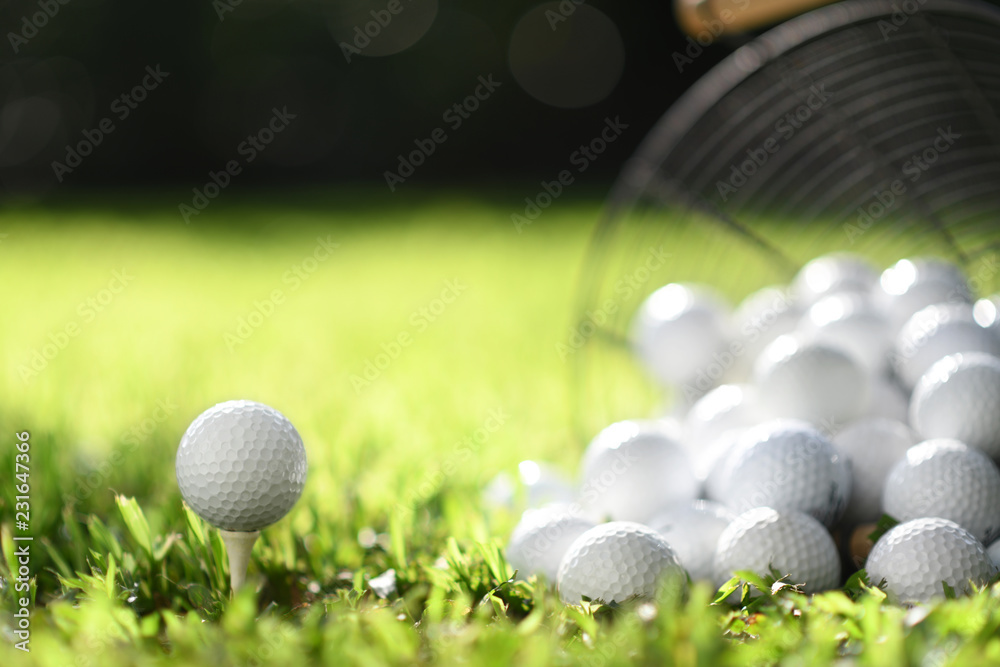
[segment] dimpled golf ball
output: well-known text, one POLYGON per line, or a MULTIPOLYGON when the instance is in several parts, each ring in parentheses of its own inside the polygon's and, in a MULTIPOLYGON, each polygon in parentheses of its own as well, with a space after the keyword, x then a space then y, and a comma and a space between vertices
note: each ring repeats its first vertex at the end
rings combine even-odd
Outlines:
POLYGON ((713 564, 717 586, 726 583, 738 570, 749 570, 766 577, 772 567, 781 575, 788 575, 789 583, 804 584, 805 592, 814 593, 838 587, 840 578, 840 561, 836 546, 824 526, 813 518, 800 512, 775 510, 769 507, 758 507, 741 514, 726 527, 720 536, 713 564))
POLYGON ((526 511, 521 520, 511 535, 506 552, 508 563, 518 571, 518 577, 524 579, 532 575, 542 575, 552 582, 556 581, 560 564, 564 555, 575 539, 595 525, 592 521, 561 508, 544 509, 526 511))
POLYGON ((1000 458, 1000 358, 982 353, 964 353, 942 358, 922 377, 913 393, 910 418, 913 428, 924 438, 953 438, 982 451, 995 459, 1000 458))
POLYGON ((807 307, 829 295, 846 292, 868 293, 878 281, 878 273, 873 265, 859 256, 846 253, 834 253, 811 260, 802 267, 794 279, 792 287, 798 301, 807 307))
POLYGON ((848 353, 826 344, 805 342, 799 335, 784 335, 772 342, 756 361, 754 373, 755 381, 760 391, 762 409, 771 417, 802 419, 827 428, 840 424, 845 424, 860 415, 867 406, 870 399, 870 377, 860 364, 848 353))
POLYGON ((291 422, 275 409, 253 401, 235 400, 216 405, 199 415, 183 435, 176 457, 176 475, 182 496, 189 506, 208 523, 227 531, 255 531, 278 521, 291 509, 301 494, 307 473, 306 453, 301 439, 291 422))
POLYGON ((697 498, 700 487, 686 452, 669 427, 654 420, 619 422, 608 427, 591 443, 596 452, 584 455, 584 467, 580 487, 580 502, 589 515, 596 520, 607 519, 644 522, 670 507, 697 498))
POLYGON ((719 503, 702 500, 698 500, 660 515, 652 520, 648 525, 663 536, 674 551, 682 565, 692 580, 701 580, 712 581, 714 577, 713 560, 719 538, 726 527, 735 519, 735 515, 719 503))
POLYGON ((935 258, 915 258, 901 260, 883 272, 877 288, 872 291, 876 303, 888 316, 891 334, 897 332, 915 313, 931 305, 949 302, 972 302, 972 296, 961 270, 951 263, 935 258))
POLYGON ((849 464, 829 440, 808 423, 795 420, 773 420, 746 430, 731 453, 732 463, 726 486, 718 491, 724 504, 735 512, 744 512, 754 507, 767 506, 782 512, 797 511, 807 513, 828 526, 832 526, 845 510, 852 489, 849 464))
POLYGON ((910 448, 903 459, 894 465, 886 480, 882 503, 885 513, 902 522, 923 517, 937 517, 953 521, 967 530, 984 543, 988 543, 1000 535, 1000 472, 995 464, 982 452, 955 440, 937 439, 923 442, 910 448))
POLYGON ((635 350, 648 372, 664 385, 678 385, 694 380, 702 373, 706 373, 715 360, 714 356, 723 350, 729 340, 729 312, 723 301, 712 289, 705 286, 671 283, 655 291, 642 303, 633 322, 632 337, 635 350))
POLYGON ((799 329, 807 340, 829 345, 847 352, 871 374, 881 373, 888 365, 888 354, 892 343, 886 316, 874 306, 867 294, 855 292, 841 292, 824 297, 813 305, 799 324, 799 329))
POLYGON ((905 457, 909 448, 916 444, 913 434, 907 425, 898 421, 881 418, 870 418, 855 421, 832 438, 834 446, 847 457, 852 473, 852 488, 849 502, 842 519, 849 525, 878 521, 882 513, 882 497, 886 479, 893 466, 905 457))
POLYGON ((648 527, 632 522, 616 521, 599 525, 585 532, 574 541, 563 558, 558 574, 558 589, 564 602, 577 605, 583 597, 606 603, 620 603, 637 596, 652 598, 665 578, 674 578, 679 586, 683 580, 683 570, 673 550, 660 534, 648 527))
POLYGON ((913 315, 902 328, 897 336, 891 357, 897 374, 905 386, 912 388, 934 363, 951 354, 967 352, 981 352, 1000 356, 1000 335, 996 329, 982 326, 976 321, 972 305, 965 303, 944 303, 930 306, 913 315))
POLYGON ((923 602, 945 597, 944 581, 957 593, 968 593, 970 580, 982 586, 995 574, 995 567, 982 544, 975 536, 954 522, 942 518, 924 517, 899 524, 884 534, 875 545, 868 557, 866 571, 870 582, 875 586, 885 581, 885 589, 891 601, 907 603, 923 602))

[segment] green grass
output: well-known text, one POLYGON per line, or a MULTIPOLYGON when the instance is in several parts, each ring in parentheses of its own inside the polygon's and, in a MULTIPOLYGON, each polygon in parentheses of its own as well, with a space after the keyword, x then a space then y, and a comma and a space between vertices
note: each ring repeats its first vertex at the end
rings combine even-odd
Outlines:
MULTIPOLYGON (((113 208, 91 199, 45 208, 24 205, 6 210, 0 231, 0 279, 8 287, 0 330, 0 430, 2 629, 6 640, 16 626, 13 482, 15 432, 30 431, 32 570, 31 654, 0 644, 1 664, 97 665, 482 664, 825 664, 845 657, 863 664, 970 664, 1000 659, 1000 588, 934 605, 924 617, 886 603, 878 591, 858 586, 810 598, 781 585, 737 606, 714 602, 716 592, 697 585, 682 596, 668 590, 654 603, 568 609, 540 582, 513 582, 501 548, 518 514, 483 503, 481 489, 493 476, 527 458, 552 461, 571 474, 585 443, 571 417, 570 363, 556 351, 569 337, 575 286, 599 200, 563 200, 519 235, 509 221, 519 197, 413 196, 391 206, 367 207, 359 194, 310 202, 231 196, 186 228, 172 204, 123 199, 113 208), (217 533, 183 507, 173 474, 173 458, 183 429, 205 407, 236 397, 275 405, 295 423, 306 444, 311 470, 303 497, 288 518, 264 531, 251 564, 252 587, 230 601, 225 556, 217 533), (380 600, 366 583, 389 568, 396 569, 400 595, 380 600), (238 325, 277 290, 281 299, 244 340, 238 325), (290 277, 316 250, 319 240, 339 246, 304 279, 290 277), (395 358, 366 384, 356 381, 387 347, 395 358), (31 359, 62 332, 67 341, 42 364, 31 359), (492 418, 500 424, 480 446, 471 438, 492 418), (121 292, 104 294, 117 270, 129 277, 121 292), (437 312, 435 299, 457 282, 456 298, 437 312), (378 535, 373 547, 358 542, 362 531, 378 535), (86 300, 109 296, 99 313, 86 300)), ((745 288, 761 277, 742 276, 745 288)))

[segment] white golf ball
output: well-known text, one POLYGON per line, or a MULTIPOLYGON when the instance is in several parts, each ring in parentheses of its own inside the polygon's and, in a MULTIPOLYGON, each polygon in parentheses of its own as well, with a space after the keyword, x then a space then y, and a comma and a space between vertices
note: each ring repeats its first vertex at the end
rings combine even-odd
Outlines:
POLYGON ((1000 568, 1000 539, 991 543, 987 549, 987 553, 995 568, 1000 568))
POLYGON ((867 418, 852 423, 833 438, 833 444, 848 459, 852 473, 852 488, 849 502, 843 517, 844 522, 851 525, 877 521, 882 513, 882 497, 886 479, 894 465, 905 457, 907 452, 915 443, 914 437, 907 425, 898 421, 881 418, 867 418))
POLYGON ((733 429, 745 428, 761 422, 761 412, 756 386, 742 384, 726 384, 713 389, 695 403, 688 412, 684 421, 681 440, 688 452, 696 473, 700 479, 705 479, 720 452, 714 445, 723 434, 733 429))
POLYGON ((885 483, 882 506, 885 512, 901 522, 923 517, 937 517, 953 521, 975 535, 977 539, 988 543, 1000 535, 1000 472, 995 464, 981 451, 971 448, 956 440, 936 439, 923 442, 909 449, 905 457, 893 466, 885 483))
POLYGON ((557 508, 549 510, 544 508, 525 512, 521 520, 511 535, 506 552, 508 563, 518 571, 518 578, 525 579, 532 575, 542 575, 554 584, 563 557, 574 540, 595 525, 592 521, 563 509, 557 508))
POLYGON ((773 567, 781 576, 788 575, 789 584, 804 584, 805 592, 814 593, 838 587, 840 580, 840 559, 834 542, 823 525, 808 515, 793 511, 778 511, 769 507, 758 507, 739 515, 720 535, 713 563, 716 583, 720 585, 731 578, 738 570, 748 570, 767 577, 773 567))
POLYGON ((917 312, 931 305, 949 302, 972 302, 972 296, 964 276, 959 268, 948 262, 935 258, 915 258, 901 260, 883 272, 877 288, 872 291, 876 303, 888 316, 891 333, 895 333, 917 312))
POLYGON ((583 597, 605 603, 622 602, 635 597, 653 597, 666 578, 676 579, 677 585, 682 585, 684 574, 678 559, 669 545, 659 533, 638 523, 617 521, 599 525, 585 532, 574 541, 563 558, 558 574, 558 587, 563 602, 577 605, 583 597))
POLYGON ((1000 358, 982 353, 963 353, 946 357, 938 361, 919 381, 912 397, 910 418, 913 428, 924 438, 953 438, 982 451, 995 459, 1000 457, 1000 358))
POLYGON ((710 452, 706 456, 711 456, 712 464, 704 481, 703 490, 705 497, 716 502, 723 503, 732 473, 734 461, 732 454, 735 450, 740 440, 747 429, 733 429, 722 434, 708 445, 710 452))
POLYGON ((793 290, 798 301, 807 307, 831 294, 846 292, 868 293, 877 282, 879 274, 872 264, 859 256, 847 253, 834 253, 813 259, 802 267, 793 281, 793 290))
POLYGON ((767 506, 782 512, 795 511, 807 513, 828 526, 832 526, 844 512, 851 490, 851 480, 848 462, 827 438, 809 424, 795 420, 773 420, 746 430, 729 456, 732 460, 727 485, 720 490, 720 501, 735 512, 744 512, 754 507, 767 506))
POLYGON ((896 380, 885 375, 880 374, 873 377, 871 381, 871 394, 868 404, 858 419, 878 417, 909 423, 909 407, 910 397, 908 392, 902 388, 896 380))
POLYGON ((660 515, 652 520, 649 525, 663 536, 674 551, 682 565, 692 580, 705 580, 710 581, 714 580, 713 560, 720 536, 725 528, 735 519, 735 515, 719 503, 702 500, 698 500, 660 515))
POLYGON ((860 415, 870 400, 870 378, 859 362, 842 350, 821 343, 806 343, 799 336, 785 335, 772 342, 759 357, 755 365, 755 382, 760 390, 762 406, 769 416, 802 419, 828 430, 835 430, 860 415))
POLYGON ((740 345, 732 368, 726 376, 732 382, 745 382, 751 378, 754 361, 768 344, 781 335, 793 332, 802 316, 802 309, 795 301, 789 289, 777 285, 763 288, 747 296, 736 309, 733 315, 733 329, 736 343, 740 345))
POLYGON ((537 508, 554 503, 570 503, 574 501, 576 496, 576 491, 572 483, 565 477, 561 471, 551 465, 530 460, 525 460, 518 463, 518 475, 523 489, 526 495, 527 507, 532 508, 537 508))
POLYGON ((1000 329, 1000 294, 995 294, 988 297, 980 299, 975 302, 973 309, 975 319, 977 323, 986 328, 996 330, 1000 329))
POLYGON ((591 445, 597 451, 584 455, 584 466, 580 487, 580 502, 590 516, 598 520, 611 519, 643 523, 667 508, 697 498, 700 486, 686 452, 669 428, 656 421, 626 421, 611 425, 600 434, 591 445))
POLYGON ((875 308, 867 294, 855 292, 841 292, 824 297, 813 305, 802 319, 798 328, 806 340, 832 346, 848 353, 872 375, 882 373, 888 365, 888 355, 892 342, 886 316, 875 308))
POLYGON ((896 339, 891 357, 898 376, 905 386, 912 388, 920 378, 937 361, 952 354, 964 352, 982 352, 1000 356, 1000 334, 997 329, 983 327, 976 321, 972 305, 966 303, 935 304, 923 309, 911 317, 900 331, 896 339))
POLYGON ((703 286, 671 283, 655 291, 642 303, 633 321, 632 338, 635 350, 650 375, 665 385, 676 385, 696 381, 700 375, 707 376, 718 354, 727 346, 729 338, 729 312, 722 299, 710 288, 703 286))
POLYGON ((292 424, 280 412, 266 405, 246 400, 233 400, 213 406, 195 419, 182 437, 176 456, 176 474, 181 494, 189 506, 207 522, 223 530, 248 532, 258 530, 279 520, 293 507, 302 492, 307 472, 306 454, 301 438, 292 424))
POLYGON ((581 458, 580 469, 585 470, 589 467, 592 460, 599 454, 607 449, 617 448, 622 441, 630 437, 638 431, 653 430, 661 433, 674 440, 681 440, 683 430, 681 422, 673 417, 662 417, 655 419, 635 419, 616 422, 602 429, 589 443, 581 458))
POLYGON ((915 519, 898 525, 890 530, 876 543, 867 559, 866 572, 871 583, 878 586, 884 580, 886 591, 891 601, 909 603, 925 602, 945 596, 944 581, 957 593, 968 593, 970 580, 980 585, 985 583, 995 574, 995 568, 981 542, 972 534, 954 522, 941 518, 931 517, 915 519))

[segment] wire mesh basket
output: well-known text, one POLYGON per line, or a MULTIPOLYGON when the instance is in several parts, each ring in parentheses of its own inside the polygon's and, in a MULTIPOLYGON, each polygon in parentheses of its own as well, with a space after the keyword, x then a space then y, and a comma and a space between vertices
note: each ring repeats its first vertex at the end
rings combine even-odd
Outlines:
POLYGON ((883 267, 903 257, 937 255, 963 266, 979 297, 997 290, 1000 278, 1000 8, 967 0, 853 0, 822 8, 782 24, 739 49, 700 80, 659 120, 622 172, 595 233, 580 276, 572 352, 575 423, 583 440, 614 420, 653 413, 672 399, 645 377, 629 349, 629 324, 642 298, 667 282, 690 281, 712 284, 734 303, 765 285, 788 283, 805 261, 836 250, 857 253, 883 267))

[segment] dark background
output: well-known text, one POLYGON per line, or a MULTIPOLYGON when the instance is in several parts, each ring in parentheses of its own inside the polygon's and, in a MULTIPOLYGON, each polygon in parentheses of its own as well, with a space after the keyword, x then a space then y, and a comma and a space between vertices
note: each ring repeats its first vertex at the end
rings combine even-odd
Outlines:
POLYGON ((429 0, 399 0, 402 10, 348 63, 335 32, 373 20, 367 12, 385 9, 389 0, 324 2, 313 0, 203 0, 154 4, 100 0, 40 0, 57 11, 15 54, 10 34, 24 34, 24 18, 42 11, 37 0, 11 0, 0 9, 0 185, 4 194, 96 187, 198 186, 232 159, 243 160, 236 149, 248 134, 266 126, 274 107, 296 114, 295 120, 233 180, 240 186, 384 182, 384 171, 397 169, 398 157, 441 126, 448 137, 404 185, 441 183, 498 184, 551 178, 569 166, 570 153, 599 135, 605 118, 618 118, 630 127, 577 180, 609 182, 668 105, 702 74, 731 51, 733 44, 713 43, 680 73, 671 56, 688 46, 667 1, 562 3, 565 19, 550 26, 540 9, 516 26, 535 7, 560 12, 559 2, 463 0, 440 0, 436 12, 429 0), (59 183, 51 167, 103 119, 110 116, 116 128, 59 183), (475 91, 478 78, 491 76, 502 84, 457 130, 442 121, 443 112, 475 91), (122 120, 112 110, 113 100, 143 81, 145 67, 158 65, 170 75, 122 120), (364 55, 402 45, 431 17, 430 27, 412 46, 392 55, 364 55), (533 81, 535 96, 526 92, 511 71, 513 61, 533 81))

